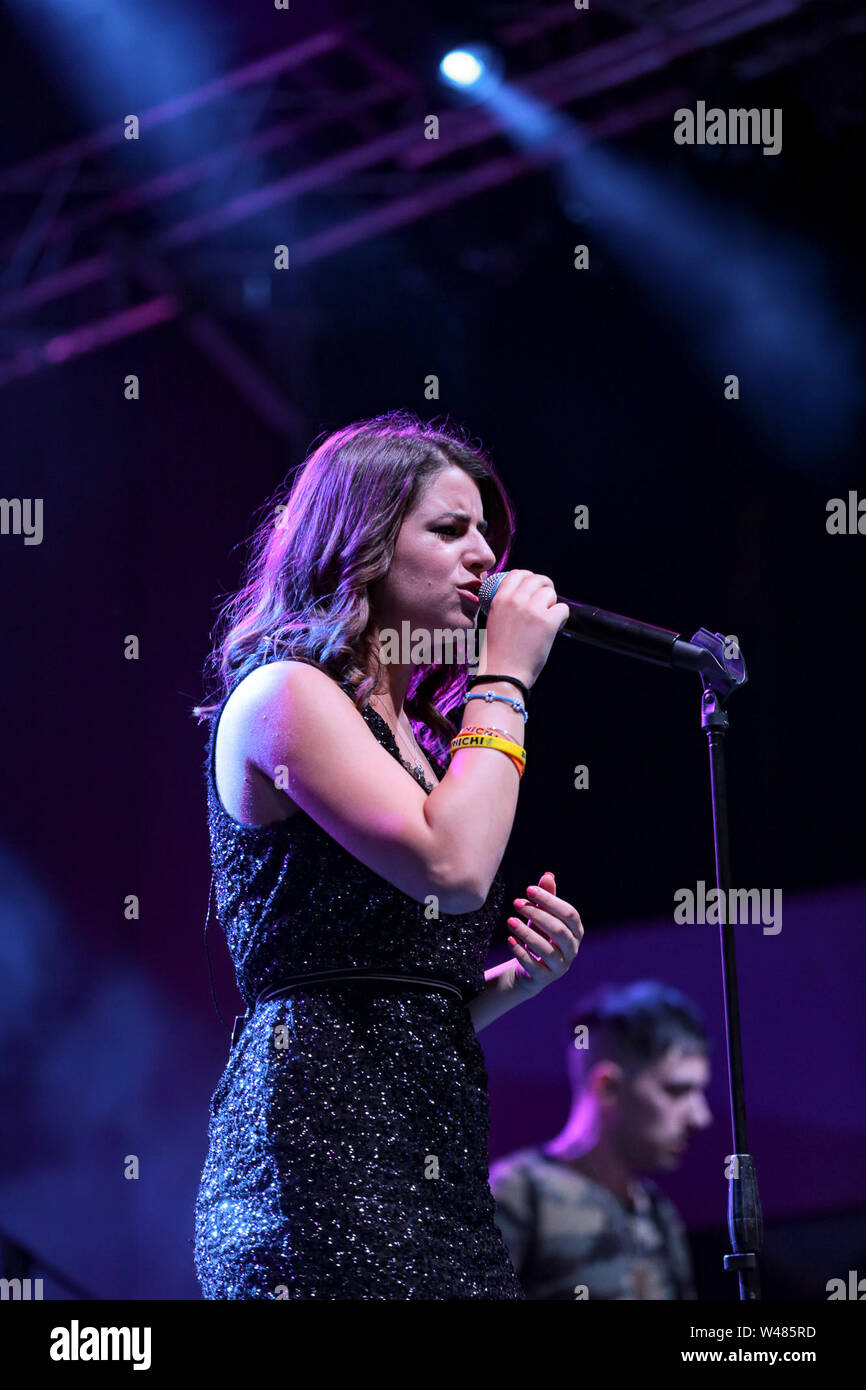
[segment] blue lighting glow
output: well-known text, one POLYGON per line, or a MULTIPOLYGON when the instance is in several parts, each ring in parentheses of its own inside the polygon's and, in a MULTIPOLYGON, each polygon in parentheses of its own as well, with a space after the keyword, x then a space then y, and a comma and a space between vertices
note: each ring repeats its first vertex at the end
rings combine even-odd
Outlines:
POLYGON ((455 87, 467 88, 476 85, 485 73, 485 63, 474 53, 468 50, 458 49, 450 51, 440 62, 440 71, 443 77, 455 87))

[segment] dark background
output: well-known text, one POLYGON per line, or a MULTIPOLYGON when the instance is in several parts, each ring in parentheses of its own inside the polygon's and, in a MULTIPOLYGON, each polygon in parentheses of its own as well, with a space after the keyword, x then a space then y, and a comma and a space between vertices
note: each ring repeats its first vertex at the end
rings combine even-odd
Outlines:
MULTIPOLYGON (((162 11, 6 7, 0 25, 5 60, 0 129, 0 205, 6 269, 0 296, 0 362, 19 364, 0 388, 3 496, 44 498, 44 543, 2 539, 5 763, 3 1100, 20 1117, 1 1147, 0 1228, 100 1296, 196 1298, 188 1241, 210 1098, 228 1042, 213 1012, 201 939, 210 879, 196 704, 217 600, 237 586, 255 511, 321 433, 396 407, 465 424, 491 455, 518 508, 512 565, 549 573, 561 593, 692 635, 699 626, 739 636, 751 681, 732 701, 728 756, 734 882, 784 890, 784 932, 744 943, 744 1046, 765 1213, 778 1222, 863 1213, 862 1014, 852 988, 863 970, 864 816, 861 702, 864 536, 828 536, 826 502, 865 484, 861 459, 864 283, 858 198, 863 178, 862 7, 792 4, 789 15, 560 108, 584 125, 677 91, 667 112, 597 145, 679 195, 696 220, 735 217, 705 257, 735 278, 768 253, 793 270, 780 284, 761 276, 797 362, 784 373, 744 318, 723 371, 706 364, 719 323, 694 303, 686 269, 659 284, 651 203, 644 246, 625 258, 602 217, 572 220, 544 167, 276 275, 273 244, 303 245, 352 217, 515 149, 507 133, 421 170, 381 165, 168 252, 157 244, 174 222, 432 112, 460 113, 435 84, 435 61, 452 42, 488 38, 548 7, 317 6, 315 17, 184 1, 182 38, 159 34, 162 11), (399 68, 405 87, 362 120, 316 129, 289 149, 237 162, 214 184, 123 213, 39 249, 39 228, 282 116, 310 113, 356 79, 332 54, 305 83, 285 73, 268 88, 162 125, 160 136, 4 182, 1 173, 340 21, 399 68), (784 149, 678 147, 671 137, 673 107, 698 101, 784 110, 784 149), (38 370, 19 370, 24 350, 144 302, 159 282, 179 305, 171 320, 38 370), (14 293, 93 253, 114 257, 110 274, 65 298, 16 307, 14 293), (262 410, 201 345, 201 319, 217 326, 271 404, 262 410), (142 1181, 119 1181, 120 1155, 142 1155, 142 1181), (723 372, 740 372, 741 400, 723 399, 723 372), (591 245, 591 271, 572 268, 576 243, 591 245), (143 383, 138 403, 122 398, 128 372, 143 383), (122 902, 139 893, 142 919, 125 921, 122 902), (140 660, 122 659, 127 634, 140 636, 140 660), (576 504, 589 506, 589 530, 573 529, 576 504), (440 399, 425 400, 424 378, 439 375, 440 399)), ((564 1067, 551 1031, 576 991, 607 978, 661 977, 698 998, 716 1042, 713 1129, 667 1187, 708 1250, 704 1294, 714 1287, 725 1212, 721 1155, 728 1152, 717 934, 674 940, 669 914, 676 887, 714 876, 706 761, 697 682, 560 639, 533 694, 527 771, 505 868, 511 897, 550 867, 588 927, 578 975, 481 1035, 491 1072, 492 1156, 550 1136, 565 1119, 564 1067), (590 791, 572 790, 575 764, 590 766, 590 791)), ((688 5, 608 5, 508 48, 511 80, 655 25, 663 41, 688 5)), ((826 1277, 847 1272, 836 1223, 793 1292, 821 1298, 826 1277)), ((221 1012, 231 1019, 237 1000, 224 942, 210 936, 221 1012)))

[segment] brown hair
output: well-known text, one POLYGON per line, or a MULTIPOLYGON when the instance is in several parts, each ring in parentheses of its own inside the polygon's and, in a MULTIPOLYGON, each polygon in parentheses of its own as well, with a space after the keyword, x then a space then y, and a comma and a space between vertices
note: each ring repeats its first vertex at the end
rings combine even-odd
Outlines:
MULTIPOLYGON (((414 506, 425 482, 441 469, 457 465, 478 484, 488 528, 486 538, 496 557, 495 569, 504 568, 514 534, 514 508, 500 480, 482 450, 470 444, 464 430, 424 421, 407 411, 394 411, 352 424, 326 437, 263 506, 264 516, 251 538, 251 555, 241 589, 224 604, 217 625, 218 633, 206 667, 220 685, 218 697, 192 711, 201 720, 213 717, 228 692, 257 666, 274 659, 309 660, 352 688, 356 705, 362 706, 376 683, 374 617, 369 596, 370 586, 389 571, 402 522, 414 506)), ((427 752, 440 758, 457 729, 447 712, 463 702, 467 669, 449 664, 421 666, 413 673, 406 699, 406 709, 427 752)))

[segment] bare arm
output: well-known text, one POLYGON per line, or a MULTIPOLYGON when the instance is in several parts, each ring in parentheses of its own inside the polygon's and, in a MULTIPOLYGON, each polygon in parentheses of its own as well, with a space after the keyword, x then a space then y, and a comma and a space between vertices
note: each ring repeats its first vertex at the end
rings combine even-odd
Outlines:
MULTIPOLYGON (((475 910, 483 904, 505 849, 515 813, 519 781, 517 770, 507 756, 485 749, 461 750, 452 760, 447 773, 429 797, 377 740, 350 699, 327 674, 304 662, 272 662, 247 677, 242 710, 243 742, 247 759, 275 784, 280 777, 292 799, 353 856, 419 903, 434 894, 444 912, 457 913, 475 910)), ((490 722, 473 712, 488 707, 473 701, 467 705, 464 724, 494 722, 523 744, 523 719, 511 706, 496 704, 503 713, 490 722)), ((515 696, 515 687, 501 687, 503 693, 515 696)))
POLYGON ((506 961, 501 964, 485 972, 485 985, 481 993, 468 1003, 468 1011, 476 1034, 528 997, 514 989, 514 962, 506 961))
MULTIPOLYGON (((422 903, 433 894, 445 913, 476 911, 485 902, 510 836, 517 802, 520 775, 511 760, 498 750, 476 747, 455 752, 441 782, 427 795, 375 738, 349 697, 325 672, 303 662, 283 661, 268 664, 249 676, 248 726, 245 739, 248 760, 275 784, 282 768, 293 800, 351 854, 404 893, 422 903)), ((479 670, 515 675, 530 687, 545 661, 555 635, 568 615, 547 577, 516 569, 504 576, 491 611, 479 670)), ((524 723, 521 713, 499 700, 490 705, 472 699, 465 705, 462 726, 481 723, 498 727, 523 747, 524 723)), ((514 685, 490 682, 477 688, 515 697, 514 685)))

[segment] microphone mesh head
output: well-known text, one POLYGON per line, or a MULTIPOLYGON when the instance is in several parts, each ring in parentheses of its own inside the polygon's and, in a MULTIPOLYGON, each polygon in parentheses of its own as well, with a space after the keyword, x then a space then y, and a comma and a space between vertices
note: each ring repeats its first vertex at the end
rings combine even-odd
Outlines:
POLYGON ((482 582, 478 593, 480 611, 486 615, 489 611, 490 605, 497 588, 507 571, 501 571, 487 576, 482 582))

